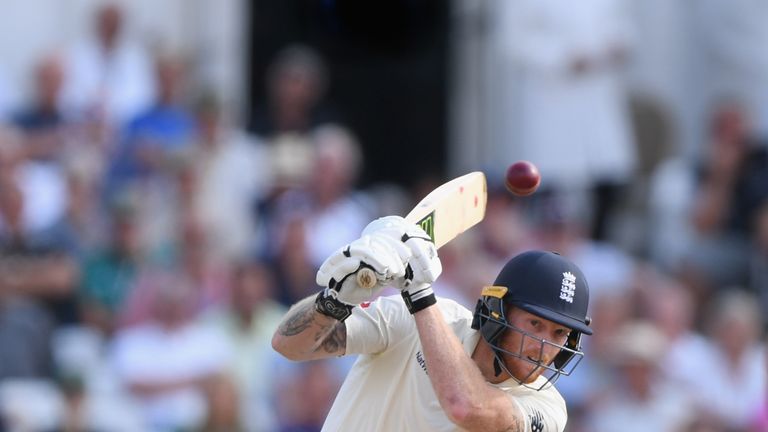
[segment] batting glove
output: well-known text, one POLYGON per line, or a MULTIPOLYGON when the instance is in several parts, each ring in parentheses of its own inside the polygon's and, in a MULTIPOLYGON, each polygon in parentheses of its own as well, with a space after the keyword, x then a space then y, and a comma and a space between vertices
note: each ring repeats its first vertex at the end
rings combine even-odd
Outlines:
POLYGON ((405 262, 405 273, 403 277, 396 280, 396 286, 401 289, 402 296, 409 310, 413 314, 437 302, 433 291, 432 285, 442 272, 442 265, 435 246, 428 234, 419 226, 409 222, 398 216, 387 216, 373 221, 364 229, 363 233, 382 235, 401 242, 407 246, 410 252, 409 260, 405 262))
POLYGON ((405 266, 411 254, 410 250, 401 242, 385 235, 375 234, 365 235, 338 250, 323 262, 316 275, 316 281, 318 285, 326 287, 316 298, 316 311, 343 321, 350 315, 353 307, 374 297, 391 281, 403 279, 406 272, 405 266), (370 268, 376 273, 377 282, 373 287, 367 288, 359 286, 354 276, 361 268, 370 268))

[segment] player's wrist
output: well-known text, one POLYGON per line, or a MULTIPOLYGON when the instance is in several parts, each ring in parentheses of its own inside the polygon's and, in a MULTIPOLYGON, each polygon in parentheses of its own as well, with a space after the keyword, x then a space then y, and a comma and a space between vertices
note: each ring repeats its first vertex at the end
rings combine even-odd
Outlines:
POLYGON ((402 291, 401 294, 407 308, 412 315, 436 303, 436 298, 431 285, 426 285, 418 288, 412 287, 402 291))
POLYGON ((335 319, 341 322, 345 321, 350 316, 351 316, 354 305, 348 304, 340 300, 333 295, 332 290, 326 288, 319 292, 315 299, 315 310, 321 314, 335 319))

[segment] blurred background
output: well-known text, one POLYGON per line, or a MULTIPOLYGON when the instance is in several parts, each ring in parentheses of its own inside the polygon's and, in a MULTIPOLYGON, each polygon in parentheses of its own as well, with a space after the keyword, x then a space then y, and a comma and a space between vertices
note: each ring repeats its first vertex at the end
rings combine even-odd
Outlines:
POLYGON ((354 238, 372 218, 404 213, 439 183, 469 171, 482 170, 489 178, 489 205, 486 220, 441 250, 444 270, 435 291, 472 309, 482 286, 490 283, 507 258, 530 248, 556 250, 577 262, 590 281, 594 336, 584 339, 586 357, 574 373, 556 384, 570 406, 568 431, 768 432, 766 333, 768 318, 768 3, 739 0, 583 0, 577 3, 548 0, 400 0, 357 2, 350 0, 6 0, 0 7, 0 228, 0 431, 318 431, 353 358, 294 364, 273 353, 269 339, 290 304, 315 292, 314 271, 329 253, 354 238), (503 169, 520 158, 536 163, 544 179, 532 197, 516 198, 503 189, 503 169))

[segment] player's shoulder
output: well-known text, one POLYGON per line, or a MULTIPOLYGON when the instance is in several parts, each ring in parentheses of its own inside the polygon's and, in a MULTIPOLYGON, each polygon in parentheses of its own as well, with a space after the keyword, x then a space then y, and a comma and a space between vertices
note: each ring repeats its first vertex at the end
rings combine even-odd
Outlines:
MULTIPOLYGON (((408 311, 400 294, 393 294, 391 295, 383 295, 369 302, 364 302, 359 305, 361 310, 380 311, 385 311, 389 313, 394 313, 397 311, 408 311)), ((464 306, 454 300, 449 298, 437 297, 437 304, 447 321, 468 320, 472 320, 472 312, 464 306)), ((410 315, 408 312, 406 315, 410 315)))
POLYGON ((438 306, 444 314, 459 317, 472 317, 472 312, 468 308, 454 300, 450 298, 442 297, 437 297, 437 304, 438 306))
MULTIPOLYGON (((382 295, 371 301, 364 302, 359 305, 361 309, 389 310, 387 311, 398 310, 407 310, 400 294, 393 294, 391 295, 382 295)), ((461 318, 472 318, 472 312, 464 306, 453 299, 441 297, 437 297, 437 305, 443 313, 446 318, 452 317, 461 318)))
POLYGON ((373 306, 389 308, 404 308, 405 306, 401 294, 392 294, 390 295, 382 295, 373 300, 367 302, 363 302, 360 306, 364 308, 373 306))

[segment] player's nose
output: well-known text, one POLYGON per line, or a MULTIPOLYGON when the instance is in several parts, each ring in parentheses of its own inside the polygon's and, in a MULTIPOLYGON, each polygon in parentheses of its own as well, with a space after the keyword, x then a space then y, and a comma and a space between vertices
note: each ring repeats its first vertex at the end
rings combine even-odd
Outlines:
POLYGON ((559 348, 541 341, 533 341, 525 350, 525 355, 529 360, 546 364, 559 352, 559 348))

